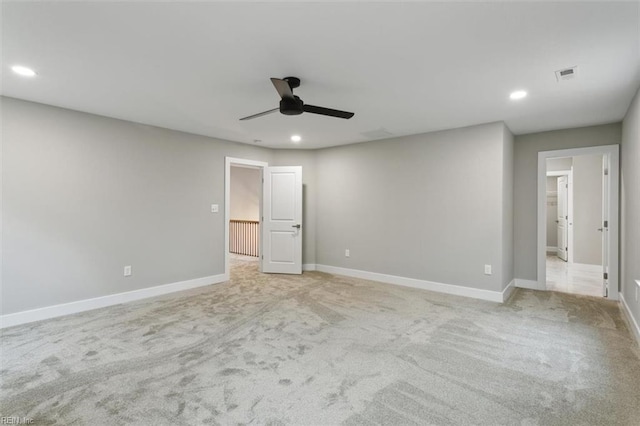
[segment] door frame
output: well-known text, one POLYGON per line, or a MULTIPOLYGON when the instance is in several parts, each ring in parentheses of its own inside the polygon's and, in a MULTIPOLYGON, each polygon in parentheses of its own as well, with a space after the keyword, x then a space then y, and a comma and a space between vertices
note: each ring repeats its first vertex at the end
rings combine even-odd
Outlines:
POLYGON ((609 198, 608 202, 609 212, 609 263, 610 267, 608 279, 609 283, 609 293, 607 298, 613 300, 619 300, 619 262, 618 258, 619 230, 619 144, 590 147, 538 152, 537 207, 537 275, 539 288, 546 288, 546 163, 547 159, 559 157, 573 157, 583 155, 602 155, 608 157, 609 167, 609 198))
MULTIPOLYGON (((572 224, 573 218, 573 171, 572 169, 568 170, 550 171, 545 172, 548 177, 554 177, 567 176, 568 182, 568 195, 567 206, 568 226, 567 245, 569 253, 568 254, 568 263, 573 263, 573 228, 572 224)), ((554 156, 549 158, 555 158, 554 156)), ((546 245, 546 239, 545 242, 546 245)))
MULTIPOLYGON (((237 166, 255 168, 261 170, 261 180, 264 168, 268 166, 268 162, 230 157, 225 157, 225 180, 224 225, 224 245, 225 243, 224 251, 225 255, 224 264, 224 278, 227 282, 230 278, 230 263, 229 240, 230 203, 230 191, 231 169, 232 165, 237 166)), ((260 186, 260 229, 259 231, 261 236, 262 226, 262 183, 260 186)), ((262 251, 262 247, 260 247, 260 254, 262 251)))

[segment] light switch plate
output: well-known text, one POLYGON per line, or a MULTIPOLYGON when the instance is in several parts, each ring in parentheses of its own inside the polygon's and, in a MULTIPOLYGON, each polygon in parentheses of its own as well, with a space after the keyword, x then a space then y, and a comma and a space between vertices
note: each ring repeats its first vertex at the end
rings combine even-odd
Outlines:
POLYGON ((484 274, 487 275, 491 275, 492 273, 492 266, 490 265, 484 265, 484 274))
POLYGON ((124 267, 124 276, 127 277, 132 275, 132 267, 129 265, 128 265, 124 267))
POLYGON ((218 213, 219 211, 219 205, 217 204, 212 204, 211 207, 211 212, 214 213, 218 213))

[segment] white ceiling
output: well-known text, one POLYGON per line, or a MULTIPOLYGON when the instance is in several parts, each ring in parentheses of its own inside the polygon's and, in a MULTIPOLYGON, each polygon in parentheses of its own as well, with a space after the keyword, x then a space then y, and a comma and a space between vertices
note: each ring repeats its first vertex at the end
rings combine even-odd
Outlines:
POLYGON ((622 118, 640 82, 640 58, 639 3, 633 2, 487 3, 374 3, 368 2, 280 3, 266 2, 166 3, 130 2, 54 3, 4 2, 2 6, 2 95, 245 143, 261 140, 261 145, 277 148, 316 148, 373 140, 362 133, 385 131, 397 136, 504 120, 515 134, 617 121, 622 118), (294 117, 275 114, 240 123, 238 118, 277 107, 279 98, 268 78, 291 76, 301 77, 302 85, 295 92, 307 103, 355 112, 355 118, 345 120, 309 114, 294 117), (554 71, 577 64, 579 76, 575 80, 557 83, 554 71), (11 73, 10 65, 29 65, 39 74, 31 80, 11 73), (515 89, 526 89, 530 96, 516 103, 507 97, 515 89), (293 133, 302 135, 303 141, 296 146, 288 140, 293 133))

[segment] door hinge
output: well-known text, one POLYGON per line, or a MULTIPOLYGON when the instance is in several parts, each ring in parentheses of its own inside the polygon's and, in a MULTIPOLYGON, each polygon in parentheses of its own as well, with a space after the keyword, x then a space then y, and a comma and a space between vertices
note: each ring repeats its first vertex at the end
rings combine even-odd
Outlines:
POLYGON ((605 220, 603 226, 605 227, 603 228, 608 228, 608 220, 605 220))
POLYGON ((603 273, 603 277, 606 281, 608 278, 608 273, 606 272, 603 273))
POLYGON ((568 184, 567 184, 565 186, 568 190, 568 184))
POLYGON ((568 220, 568 216, 569 215, 565 216, 565 219, 568 220))
POLYGON ((604 174, 606 177, 609 173, 608 169, 604 169, 604 174))

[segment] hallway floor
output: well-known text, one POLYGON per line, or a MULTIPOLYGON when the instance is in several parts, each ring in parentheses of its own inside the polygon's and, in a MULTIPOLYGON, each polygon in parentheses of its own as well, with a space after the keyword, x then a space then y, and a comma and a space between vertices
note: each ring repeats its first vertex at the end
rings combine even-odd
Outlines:
POLYGON ((591 265, 565 262, 555 255, 547 254, 546 261, 546 278, 547 290, 598 297, 603 297, 602 280, 602 266, 598 265, 591 265))

